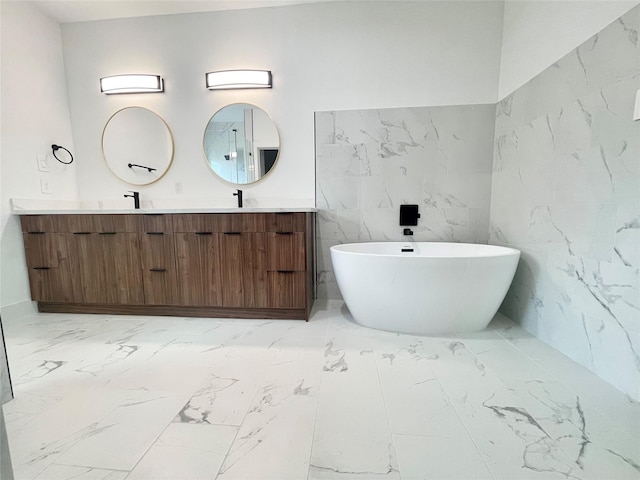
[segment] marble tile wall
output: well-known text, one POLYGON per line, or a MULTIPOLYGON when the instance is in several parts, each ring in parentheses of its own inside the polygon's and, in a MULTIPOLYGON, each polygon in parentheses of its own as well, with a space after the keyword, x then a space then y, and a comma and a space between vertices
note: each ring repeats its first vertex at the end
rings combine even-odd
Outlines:
POLYGON ((418 227, 412 227, 415 241, 447 241, 487 243, 488 235, 495 105, 474 105, 468 106, 420 107, 370 110, 318 112, 315 117, 316 129, 316 193, 318 213, 317 245, 318 249, 318 298, 340 298, 331 265, 329 248, 336 244, 367 241, 406 240, 399 223, 399 206, 406 203, 419 205, 421 216, 418 227))
POLYGON ((633 99, 640 86, 640 45, 638 41, 640 7, 636 7, 500 102, 497 107, 489 243, 513 246, 522 251, 521 263, 501 311, 543 340, 638 400, 640 396, 640 122, 632 122, 633 99))

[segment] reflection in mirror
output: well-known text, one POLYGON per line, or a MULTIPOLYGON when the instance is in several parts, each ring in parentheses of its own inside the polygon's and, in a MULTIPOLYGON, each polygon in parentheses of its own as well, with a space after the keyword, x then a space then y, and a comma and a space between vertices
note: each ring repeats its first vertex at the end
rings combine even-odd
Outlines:
POLYGON ((159 180, 169 168, 172 162, 174 149, 171 131, 165 121, 152 111, 142 107, 126 107, 113 115, 107 123, 104 129, 102 141, 103 154, 108 167, 115 176, 127 183, 137 185, 147 185, 159 180))
POLYGON ((216 112, 209 121, 204 134, 204 150, 207 164, 219 176, 230 183, 239 184, 246 184, 258 181, 272 170, 279 154, 279 136, 276 126, 267 113, 258 107, 248 104, 231 104, 216 112))

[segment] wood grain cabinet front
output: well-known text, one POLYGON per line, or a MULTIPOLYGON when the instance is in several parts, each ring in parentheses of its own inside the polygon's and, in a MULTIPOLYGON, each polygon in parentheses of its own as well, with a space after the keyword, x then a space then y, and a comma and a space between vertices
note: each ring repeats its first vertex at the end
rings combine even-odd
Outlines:
POLYGON ((64 234, 70 252, 74 252, 71 258, 72 271, 75 278, 80 280, 82 302, 89 304, 127 304, 138 305, 144 303, 140 265, 140 245, 137 233, 110 232, 77 232, 64 234))
POLYGON ((221 267, 220 257, 219 234, 211 231, 203 231, 175 233, 175 246, 177 267, 178 303, 182 305, 205 306, 222 306, 222 298, 221 267))
POLYGON ((32 299, 38 301, 40 311, 197 316, 216 317, 308 319, 314 296, 314 213, 283 212, 249 213, 102 215, 35 215, 21 217, 32 299))
POLYGON ((267 307, 267 295, 265 257, 264 234, 256 232, 232 232, 223 232, 220 236, 222 295, 223 306, 228 307, 262 308, 267 307))
POLYGON ((50 302, 79 303, 83 301, 81 287, 79 279, 73 275, 70 263, 66 238, 64 234, 39 232, 34 231, 23 233, 25 252, 32 300, 40 302, 50 302))

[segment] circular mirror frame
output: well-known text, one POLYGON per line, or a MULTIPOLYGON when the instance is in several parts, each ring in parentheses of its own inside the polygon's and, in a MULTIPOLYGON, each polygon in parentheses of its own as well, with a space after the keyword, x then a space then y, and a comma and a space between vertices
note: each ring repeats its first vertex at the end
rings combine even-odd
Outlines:
POLYGON ((155 183, 164 177, 171 167, 174 159, 175 151, 175 143, 172 131, 167 122, 159 115, 151 109, 144 107, 135 105, 131 105, 122 108, 113 113, 106 122, 102 133, 101 142, 101 148, 104 161, 109 171, 119 180, 130 185, 143 186, 155 183), (169 137, 168 137, 171 144, 171 150, 169 158, 165 168, 159 175, 151 181, 142 183, 135 183, 123 178, 114 171, 110 164, 106 154, 104 145, 107 128, 112 120, 120 113, 129 109, 141 109, 153 114, 160 120, 165 127, 169 137))
POLYGON ((262 108, 256 105, 245 102, 235 102, 223 106, 216 111, 208 120, 204 130, 202 144, 205 163, 210 171, 218 178, 226 183, 235 186, 241 186, 252 185, 262 181, 272 173, 280 159, 281 149, 280 133, 276 124, 268 113, 262 108), (261 111, 271 122, 277 136, 278 142, 277 148, 278 152, 272 166, 266 173, 256 180, 252 182, 239 183, 227 179, 215 170, 207 156, 206 141, 206 136, 209 126, 214 118, 225 109, 236 105, 245 105, 261 111))

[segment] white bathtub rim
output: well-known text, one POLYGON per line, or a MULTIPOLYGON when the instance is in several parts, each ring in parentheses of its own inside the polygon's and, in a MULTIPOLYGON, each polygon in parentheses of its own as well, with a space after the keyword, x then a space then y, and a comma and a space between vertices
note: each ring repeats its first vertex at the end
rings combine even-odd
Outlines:
POLYGON ((521 255, 521 251, 515 248, 498 245, 475 243, 443 242, 431 242, 427 241, 415 242, 387 241, 378 241, 374 242, 354 242, 335 245, 330 247, 331 251, 342 254, 369 256, 412 258, 410 257, 425 258, 459 259, 472 258, 494 257, 516 255, 521 255), (396 245, 401 248, 405 247, 409 248, 416 247, 420 248, 424 246, 435 245, 460 250, 471 247, 482 247, 493 252, 479 254, 470 252, 466 254, 462 252, 458 255, 430 255, 426 253, 415 254, 418 252, 381 253, 374 250, 370 251, 358 251, 350 250, 349 247, 356 247, 367 246, 374 247, 378 245, 383 245, 385 246, 396 245))

